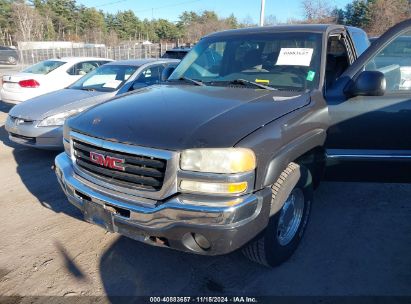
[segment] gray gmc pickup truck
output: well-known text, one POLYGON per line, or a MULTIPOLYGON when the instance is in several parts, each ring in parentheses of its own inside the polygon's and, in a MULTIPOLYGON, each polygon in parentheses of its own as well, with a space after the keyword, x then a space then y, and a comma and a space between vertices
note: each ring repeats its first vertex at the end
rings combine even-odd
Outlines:
POLYGON ((371 175, 380 168, 393 166, 400 163, 402 167, 411 165, 411 139, 405 130, 411 130, 411 66, 402 65, 408 61, 393 57, 391 62, 379 60, 391 43, 411 33, 411 21, 405 21, 389 30, 370 46, 366 35, 361 29, 336 25, 297 25, 241 29, 214 33, 203 38, 175 69, 166 69, 163 76, 168 79, 167 84, 150 87, 108 101, 68 120, 64 127, 64 152, 55 158, 56 175, 69 201, 83 212, 86 220, 112 231, 149 244, 205 255, 225 254, 241 248, 247 257, 261 264, 275 266, 283 262, 293 253, 301 239, 309 219, 314 190, 322 179, 324 171, 343 165, 372 166, 371 175))

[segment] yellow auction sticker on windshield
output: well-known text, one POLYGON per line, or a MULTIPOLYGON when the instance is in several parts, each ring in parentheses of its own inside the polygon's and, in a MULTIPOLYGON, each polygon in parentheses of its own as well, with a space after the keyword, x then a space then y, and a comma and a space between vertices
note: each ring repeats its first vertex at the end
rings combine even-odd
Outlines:
POLYGON ((260 83, 268 85, 270 82, 269 80, 263 79, 255 79, 256 84, 257 83, 260 83))
POLYGON ((313 53, 313 49, 311 48, 281 48, 280 51, 276 64, 277 65, 282 65, 303 66, 308 66, 310 65, 313 53))

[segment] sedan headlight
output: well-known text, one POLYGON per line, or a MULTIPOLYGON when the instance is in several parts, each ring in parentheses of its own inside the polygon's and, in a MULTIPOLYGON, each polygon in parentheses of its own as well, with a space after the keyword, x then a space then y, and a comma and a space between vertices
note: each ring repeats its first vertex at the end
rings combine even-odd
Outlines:
POLYGON ((65 120, 69 117, 79 113, 87 109, 89 107, 85 107, 83 108, 75 109, 68 111, 60 113, 47 117, 40 122, 37 126, 40 127, 58 126, 62 126, 63 125, 65 120))
POLYGON ((256 169, 256 158, 254 153, 252 150, 245 148, 207 148, 205 149, 191 149, 183 151, 181 155, 180 166, 182 170, 210 173, 220 173, 227 174, 247 172, 256 169))

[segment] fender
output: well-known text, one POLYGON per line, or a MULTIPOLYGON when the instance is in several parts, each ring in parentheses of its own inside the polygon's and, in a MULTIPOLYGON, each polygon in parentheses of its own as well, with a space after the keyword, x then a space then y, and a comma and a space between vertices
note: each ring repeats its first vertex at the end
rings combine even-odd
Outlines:
POLYGON ((287 167, 289 163, 297 159, 303 155, 307 152, 315 148, 324 144, 326 137, 326 131, 323 129, 315 129, 308 132, 293 140, 279 150, 273 158, 269 163, 265 174, 265 178, 263 183, 263 187, 269 186, 275 183, 282 171, 287 167))

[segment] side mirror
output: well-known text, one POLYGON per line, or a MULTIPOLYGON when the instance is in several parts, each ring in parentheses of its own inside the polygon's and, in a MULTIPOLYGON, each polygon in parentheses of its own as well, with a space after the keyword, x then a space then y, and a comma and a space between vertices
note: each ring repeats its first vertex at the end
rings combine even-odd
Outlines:
POLYGON ((376 71, 364 71, 360 73, 360 74, 352 85, 349 90, 349 94, 353 96, 380 96, 384 95, 386 88, 386 81, 385 76, 382 72, 376 71))
POLYGON ((133 82, 132 89, 133 90, 137 90, 148 86, 148 84, 139 82, 135 82, 134 84, 133 82))
POLYGON ((168 66, 167 68, 166 66, 162 72, 161 77, 161 82, 163 82, 167 81, 167 80, 174 71, 175 69, 176 68, 172 66, 168 66))

